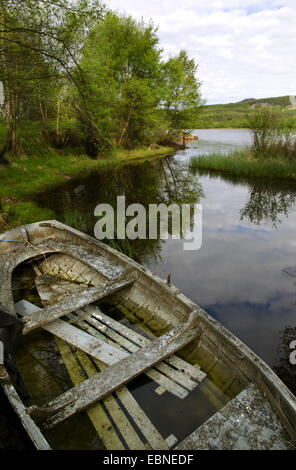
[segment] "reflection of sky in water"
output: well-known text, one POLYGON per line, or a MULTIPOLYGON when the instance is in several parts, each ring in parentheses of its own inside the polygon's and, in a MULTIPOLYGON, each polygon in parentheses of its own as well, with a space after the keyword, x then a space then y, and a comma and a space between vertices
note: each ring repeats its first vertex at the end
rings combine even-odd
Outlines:
POLYGON ((251 135, 249 130, 245 129, 200 129, 190 132, 194 135, 198 135, 198 141, 193 141, 188 143, 188 148, 178 153, 178 157, 182 160, 186 160, 190 157, 195 155, 215 153, 213 152, 222 153, 227 153, 239 149, 239 148, 249 146, 251 143, 251 135))
POLYGON ((168 240, 162 245, 161 260, 151 262, 148 266, 162 277, 166 277, 169 271, 172 275, 172 282, 235 334, 271 365, 277 363, 277 350, 280 340, 281 330, 288 325, 296 326, 295 306, 296 300, 296 279, 283 272, 284 268, 296 265, 295 249, 296 245, 295 229, 296 225, 296 214, 295 205, 290 208, 288 217, 280 215, 281 223, 276 229, 271 223, 264 223, 259 226, 250 223, 246 217, 241 221, 240 211, 244 207, 249 196, 249 188, 243 185, 233 185, 219 178, 197 177, 203 187, 205 198, 201 201, 203 205, 203 245, 199 251, 184 251, 182 240, 168 240))

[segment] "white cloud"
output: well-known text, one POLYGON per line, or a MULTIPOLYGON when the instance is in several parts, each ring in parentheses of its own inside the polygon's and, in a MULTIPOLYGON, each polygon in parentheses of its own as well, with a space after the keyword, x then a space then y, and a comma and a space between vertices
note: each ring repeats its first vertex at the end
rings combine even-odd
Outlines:
POLYGON ((147 21, 151 18, 159 28, 158 33, 161 46, 164 50, 164 57, 175 54, 182 48, 186 49, 199 65, 198 77, 203 82, 202 89, 203 97, 210 103, 234 102, 249 97, 263 97, 296 94, 296 63, 295 59, 296 41, 295 27, 296 21, 296 0, 225 0, 210 2, 202 0, 185 0, 181 2, 174 0, 152 0, 148 2, 143 0, 109 0, 108 6, 112 9, 129 14, 138 19, 142 17, 147 21))

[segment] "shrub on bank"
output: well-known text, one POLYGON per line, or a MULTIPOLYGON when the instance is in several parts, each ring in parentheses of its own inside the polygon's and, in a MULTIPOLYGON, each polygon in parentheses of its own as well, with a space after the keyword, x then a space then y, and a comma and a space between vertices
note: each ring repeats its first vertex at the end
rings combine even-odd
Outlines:
POLYGON ((248 126, 252 132, 253 136, 253 142, 251 148, 251 150, 254 156, 259 159, 271 159, 296 161, 296 153, 295 124, 294 119, 278 108, 262 108, 256 111, 249 117, 248 126))

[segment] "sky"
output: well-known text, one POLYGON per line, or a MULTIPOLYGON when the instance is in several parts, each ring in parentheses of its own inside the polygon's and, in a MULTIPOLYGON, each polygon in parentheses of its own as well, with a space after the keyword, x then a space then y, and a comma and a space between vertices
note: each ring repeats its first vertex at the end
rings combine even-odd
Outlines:
POLYGON ((176 54, 185 48, 198 65, 197 77, 202 83, 201 90, 203 99, 209 104, 236 102, 248 98, 259 98, 289 95, 296 95, 296 0, 208 0, 105 0, 110 9, 130 15, 139 20, 143 17, 146 22, 152 19, 157 28, 164 59, 176 54))

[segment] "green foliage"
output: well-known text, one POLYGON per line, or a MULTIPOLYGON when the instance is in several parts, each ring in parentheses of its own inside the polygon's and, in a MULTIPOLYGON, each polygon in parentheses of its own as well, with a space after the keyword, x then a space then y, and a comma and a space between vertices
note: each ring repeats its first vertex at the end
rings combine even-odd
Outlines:
POLYGON ((9 221, 10 226, 17 226, 54 218, 54 212, 48 209, 38 207, 32 200, 27 202, 16 202, 13 204, 4 204, 3 208, 6 213, 6 216, 9 221))
POLYGON ((110 147, 112 143, 129 147, 144 143, 153 129, 157 117, 156 108, 156 83, 158 74, 159 58, 158 40, 154 26, 150 24, 146 25, 142 22, 138 23, 130 17, 116 15, 110 12, 106 17, 93 28, 85 44, 81 65, 88 78, 89 86, 88 101, 87 99, 89 116, 81 112, 80 119, 81 124, 87 123, 90 132, 96 136, 98 148, 110 147))
POLYGON ((119 128, 121 131, 118 141, 118 145, 127 148, 131 148, 136 146, 150 143, 153 139, 153 133, 158 123, 158 114, 156 109, 154 96, 147 79, 131 78, 122 85, 121 99, 118 105, 117 113, 119 121, 119 128))
POLYGON ((296 142, 293 129, 294 119, 287 115, 281 108, 275 107, 270 108, 262 108, 255 111, 249 118, 248 126, 251 130, 253 134, 253 140, 252 149, 253 153, 257 158, 266 159, 288 159, 296 161, 296 142))
POLYGON ((137 260, 137 257, 133 250, 133 246, 128 238, 122 240, 121 239, 107 240, 106 239, 106 243, 114 249, 124 254, 132 259, 137 260))
POLYGON ((280 97, 276 97, 257 99, 252 98, 243 100, 239 103, 245 103, 250 105, 254 105, 257 107, 259 107, 263 105, 280 106, 285 107, 290 105, 290 97, 288 96, 282 96, 280 97))
POLYGON ((81 65, 90 82, 88 106, 89 116, 82 112, 80 116, 80 123, 96 136, 98 147, 107 147, 113 144, 129 148, 136 145, 160 141, 165 134, 190 128, 199 111, 201 100, 199 90, 200 85, 195 76, 197 67, 194 61, 189 59, 186 51, 181 51, 179 55, 170 59, 166 62, 161 62, 156 30, 152 23, 137 22, 130 17, 108 13, 105 18, 94 27, 85 43, 81 65))
POLYGON ((197 65, 195 63, 194 59, 189 59, 187 52, 183 50, 177 56, 171 58, 162 65, 162 76, 163 84, 161 101, 169 126, 168 131, 172 132, 190 128, 193 128, 200 111, 202 102, 199 89, 200 85, 196 78, 197 65))
POLYGON ((86 214, 81 214, 78 210, 74 208, 73 209, 67 208, 69 209, 66 209, 61 217, 61 219, 65 224, 77 229, 78 230, 89 233, 92 233, 95 222, 94 216, 90 213, 86 214))
POLYGON ((255 111, 249 118, 248 126, 251 130, 253 134, 253 142, 252 149, 255 155, 266 159, 269 155, 269 147, 275 144, 277 140, 280 116, 280 110, 273 108, 263 108, 255 111))
POLYGON ((196 66, 184 50, 163 64, 154 23, 138 22, 131 17, 108 12, 103 15, 104 9, 100 1, 73 0, 69 3, 65 0, 18 0, 0 0, 0 79, 4 85, 5 103, 1 110, 6 128, 0 149, 0 164, 9 162, 11 155, 24 156, 28 150, 24 145, 24 122, 43 123, 42 135, 39 140, 57 149, 69 147, 83 147, 88 156, 96 158, 105 154, 115 147, 128 149, 158 143, 167 132, 174 132, 189 127, 195 117, 200 104, 199 84, 195 76, 196 66))
POLYGON ((4 155, 9 152, 18 155, 22 154, 21 142, 18 130, 19 123, 26 119, 36 120, 42 118, 46 134, 48 134, 48 119, 54 108, 55 93, 61 79, 67 77, 81 94, 83 90, 84 79, 79 66, 81 44, 91 25, 101 17, 103 11, 99 1, 95 0, 89 3, 84 0, 72 0, 70 6, 67 0, 20 0, 0 0, 0 78, 4 87, 5 103, 3 109, 3 115, 6 119, 7 134, 5 143, 0 151, 0 161, 5 162, 4 155))

